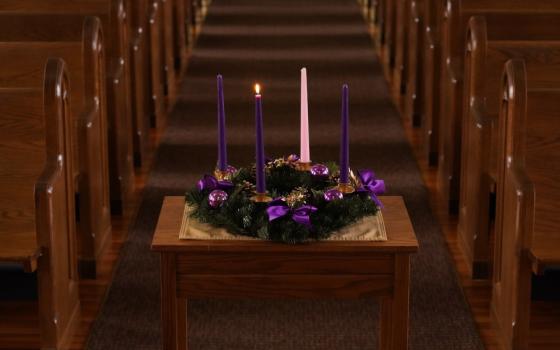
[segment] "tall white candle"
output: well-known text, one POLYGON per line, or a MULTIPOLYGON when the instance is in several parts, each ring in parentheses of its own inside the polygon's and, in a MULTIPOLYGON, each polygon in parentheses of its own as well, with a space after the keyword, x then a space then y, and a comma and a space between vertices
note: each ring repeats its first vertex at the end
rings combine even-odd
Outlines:
POLYGON ((309 135, 308 108, 307 80, 307 73, 306 68, 301 68, 301 78, 300 111, 300 161, 303 163, 307 163, 311 162, 310 156, 309 135))

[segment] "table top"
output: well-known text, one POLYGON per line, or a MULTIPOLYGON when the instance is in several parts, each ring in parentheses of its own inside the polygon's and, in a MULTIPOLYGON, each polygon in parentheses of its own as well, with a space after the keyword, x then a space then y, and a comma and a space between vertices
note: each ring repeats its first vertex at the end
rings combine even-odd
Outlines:
POLYGON ((410 253, 417 251, 418 243, 403 200, 401 196, 383 196, 379 198, 385 206, 382 210, 388 239, 382 242, 360 241, 319 241, 293 245, 261 240, 179 240, 179 233, 181 225, 185 201, 183 196, 169 196, 164 199, 159 219, 152 242, 152 250, 160 252, 223 252, 299 252, 319 253, 330 252, 367 252, 410 253))

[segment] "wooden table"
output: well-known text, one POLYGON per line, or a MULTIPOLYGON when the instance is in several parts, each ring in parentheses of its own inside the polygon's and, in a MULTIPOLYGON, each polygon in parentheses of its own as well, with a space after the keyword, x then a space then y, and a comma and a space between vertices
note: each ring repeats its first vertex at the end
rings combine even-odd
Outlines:
POLYGON ((187 349, 187 298, 354 298, 375 297, 381 301, 381 324, 380 349, 408 349, 410 255, 418 250, 418 244, 402 198, 385 196, 381 198, 385 206, 383 213, 388 239, 384 242, 350 241, 327 241, 296 245, 290 245, 257 240, 253 241, 182 240, 178 238, 184 207, 184 197, 165 197, 151 249, 161 253, 161 277, 162 335, 164 350, 187 349))

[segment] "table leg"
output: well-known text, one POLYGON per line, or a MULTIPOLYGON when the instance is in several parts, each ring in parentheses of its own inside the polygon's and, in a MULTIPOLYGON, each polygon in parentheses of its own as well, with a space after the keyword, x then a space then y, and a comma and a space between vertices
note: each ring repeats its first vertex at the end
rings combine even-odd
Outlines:
POLYGON ((177 340, 178 350, 188 350, 187 321, 187 298, 177 298, 177 323, 178 327, 177 336, 177 340))
POLYGON ((380 349, 387 350, 408 350, 409 318, 409 300, 410 278, 410 256, 407 254, 398 254, 395 258, 395 272, 393 297, 383 299, 381 303, 381 320, 380 349))
POLYGON ((174 254, 170 253, 161 253, 161 300, 162 334, 162 340, 163 350, 177 350, 177 332, 178 328, 177 309, 176 282, 176 258, 174 254))

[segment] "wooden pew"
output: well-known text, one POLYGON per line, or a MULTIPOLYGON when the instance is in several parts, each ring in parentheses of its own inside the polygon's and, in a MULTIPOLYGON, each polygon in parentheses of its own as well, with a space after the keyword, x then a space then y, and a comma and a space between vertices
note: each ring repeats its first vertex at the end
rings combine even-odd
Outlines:
POLYGON ((174 64, 177 81, 181 79, 185 72, 187 67, 188 35, 189 32, 187 18, 188 20, 188 9, 186 0, 173 0, 173 7, 172 11, 174 15, 173 18, 173 26, 174 30, 173 35, 174 39, 174 64))
POLYGON ((186 35, 187 39, 187 50, 190 50, 194 44, 197 36, 197 29, 195 26, 195 15, 193 7, 193 0, 184 0, 185 12, 186 35))
POLYGON ((542 273, 545 268, 560 266, 560 190, 560 143, 558 139, 560 128, 560 84, 560 65, 541 64, 528 70, 522 60, 507 61, 501 91, 503 96, 498 123, 499 132, 498 183, 495 259, 491 307, 492 319, 496 326, 499 341, 506 349, 527 349, 529 335, 532 273, 542 273))
POLYGON ((363 10, 364 16, 369 25, 374 25, 376 22, 378 4, 379 0, 367 0, 363 1, 363 10))
POLYGON ((186 1, 186 5, 189 9, 188 14, 189 12, 189 25, 191 29, 192 35, 191 33, 191 38, 193 39, 197 36, 198 32, 197 23, 197 16, 195 4, 196 0, 184 0, 186 1))
POLYGON ((358 0, 358 4, 360 5, 361 9, 365 16, 366 12, 367 13, 369 2, 368 0, 358 0))
POLYGON ((404 100, 402 98, 406 91, 406 80, 408 77, 407 65, 408 67, 408 50, 410 15, 411 0, 407 0, 403 1, 395 1, 395 10, 394 40, 392 49, 394 57, 392 58, 393 64, 391 72, 391 93, 394 102, 403 115, 403 104, 404 100))
POLYGON ((379 5, 381 0, 370 0, 368 1, 367 10, 367 16, 369 23, 373 26, 374 30, 373 34, 375 38, 375 29, 376 29, 379 22, 379 5))
POLYGON ((145 80, 144 93, 150 97, 145 99, 148 117, 141 131, 146 132, 148 127, 155 127, 160 133, 165 129, 167 113, 172 107, 176 98, 177 83, 186 69, 187 49, 187 34, 186 23, 188 11, 185 7, 185 1, 173 0, 140 0, 129 3, 133 18, 132 22, 134 27, 142 30, 145 40, 145 51, 142 56, 145 80))
POLYGON ((149 51, 146 55, 151 71, 149 75, 149 90, 152 96, 149 100, 150 118, 150 126, 155 128, 161 133, 165 128, 167 120, 167 114, 173 106, 176 98, 178 80, 186 68, 186 45, 177 41, 186 40, 184 29, 180 30, 176 28, 179 16, 184 17, 185 11, 179 7, 180 14, 175 12, 174 3, 169 0, 142 0, 131 4, 134 15, 139 12, 141 17, 147 13, 148 17, 147 27, 149 44, 149 51))
MULTIPOLYGON (((197 27, 201 24, 206 13, 207 7, 206 9, 207 4, 205 0, 192 0, 194 19, 194 25, 197 27)), ((383 0, 381 1, 385 1, 387 0, 383 0)))
POLYGON ((383 47, 385 40, 384 26, 385 16, 385 6, 386 0, 377 0, 374 5, 374 11, 372 19, 373 29, 374 43, 380 58, 381 58, 381 48, 383 47))
POLYGON ((161 42, 161 51, 162 63, 161 68, 165 83, 164 86, 166 112, 169 112, 173 106, 175 102, 177 91, 176 81, 177 81, 175 69, 174 44, 175 41, 173 23, 174 25, 173 0, 158 0, 159 6, 161 6, 161 42))
POLYGON ((149 23, 148 11, 149 7, 149 0, 136 0, 134 1, 127 1, 127 12, 130 16, 129 24, 130 42, 130 57, 132 70, 131 79, 131 99, 136 102, 131 104, 132 110, 133 137, 134 159, 134 164, 140 168, 154 148, 149 138, 151 119, 151 105, 149 100, 152 96, 150 89, 151 70, 149 57, 150 51, 150 44, 148 27, 149 23))
POLYGON ((423 0, 410 0, 410 14, 408 20, 408 28, 407 59, 405 69, 406 76, 405 83, 405 92, 403 104, 403 112, 405 120, 411 121, 413 126, 417 127, 421 125, 421 116, 423 97, 424 93, 423 88, 423 54, 420 53, 423 46, 424 34, 422 31, 424 23, 423 10, 424 12, 423 0))
POLYGON ((83 18, 87 16, 97 16, 102 20, 106 46, 106 69, 109 130, 111 209, 113 213, 121 213, 126 200, 132 192, 134 180, 132 128, 130 96, 130 70, 128 44, 127 16, 124 0, 79 0, 70 2, 57 0, 5 0, 0 3, 0 12, 3 16, 0 22, 0 41, 72 41, 81 40, 83 18), (36 27, 20 27, 21 20, 21 16, 31 16, 36 18, 36 27))
POLYGON ((442 198, 448 202, 450 212, 456 213, 458 209, 460 174, 460 157, 463 84, 463 78, 465 47, 465 34, 468 21, 472 15, 485 15, 489 23, 501 24, 489 28, 498 31, 494 35, 509 39, 531 40, 536 39, 553 40, 560 35, 560 31, 552 24, 559 20, 560 6, 559 1, 543 0, 537 0, 528 2, 515 0, 495 0, 491 1, 471 0, 447 0, 442 13, 441 42, 441 83, 437 92, 440 97, 440 112, 432 115, 433 123, 439 123, 438 176, 438 186, 442 198))
POLYGON ((195 15, 193 7, 193 0, 184 0, 185 2, 186 23, 187 27, 187 38, 188 46, 189 50, 193 46, 198 33, 197 34, 197 29, 194 24, 195 24, 194 21, 195 15))
POLYGON ((149 11, 149 21, 150 55, 151 76, 150 85, 152 94, 151 105, 152 116, 151 121, 151 126, 162 132, 165 127, 167 112, 166 107, 165 90, 166 80, 165 75, 162 69, 164 59, 161 47, 163 46, 162 41, 162 26, 163 16, 161 7, 159 1, 153 1, 150 6, 149 11))
POLYGON ((424 153, 429 165, 433 166, 437 165, 438 159, 437 154, 438 150, 439 128, 439 124, 434 122, 432 116, 439 114, 440 102, 440 98, 436 90, 440 81, 440 69, 441 49, 440 40, 441 16, 440 16, 443 5, 443 0, 424 0, 424 38, 422 41, 421 55, 423 55, 422 61, 423 65, 423 87, 424 99, 422 103, 422 129, 424 153))
MULTIPOLYGON (((95 17, 87 17, 84 22, 82 40, 73 42, 0 42, 0 55, 3 63, 0 67, 0 87, 16 88, 41 86, 43 82, 43 72, 44 62, 50 57, 58 57, 64 59, 73 88, 71 92, 73 123, 73 142, 71 151, 73 156, 73 170, 76 195, 76 217, 78 232, 79 252, 79 271, 83 277, 95 277, 98 258, 110 243, 111 232, 108 167, 107 125, 103 36, 99 19, 95 17)), ((21 25, 27 25, 24 20, 21 25)))
POLYGON ((379 49, 380 56, 380 60, 383 70, 385 76, 390 85, 392 84, 392 74, 395 63, 395 45, 396 37, 395 39, 396 31, 396 5, 399 0, 383 0, 381 10, 383 11, 382 15, 381 30, 381 37, 379 49))
MULTIPOLYGON (((497 178, 496 161, 497 153, 497 134, 496 123, 499 110, 501 76, 502 68, 506 61, 512 58, 523 58, 529 63, 529 70, 538 63, 547 64, 560 58, 560 41, 528 41, 510 40, 528 33, 520 21, 510 25, 497 21, 488 22, 482 15, 470 18, 467 32, 464 81, 464 91, 462 133, 459 220, 458 231, 459 243, 468 266, 472 267, 471 275, 476 278, 486 278, 490 273, 490 233, 495 205, 491 199, 495 193, 497 178)), ((542 17, 536 16, 542 20, 546 22, 542 17)))
MULTIPOLYGON (((59 349, 68 346, 79 320, 80 306, 78 292, 78 281, 76 263, 76 249, 74 221, 71 214, 74 210, 74 193, 72 179, 72 158, 69 152, 71 145, 71 121, 68 97, 70 93, 64 62, 58 59, 49 59, 44 70, 44 81, 42 86, 34 89, 0 89, 0 170, 0 203, 2 215, 0 222, 0 263, 20 263, 26 272, 37 271, 38 285, 38 304, 41 344, 42 349, 59 349)), ((10 339, 25 343, 29 335, 25 334, 21 339, 10 339)))

